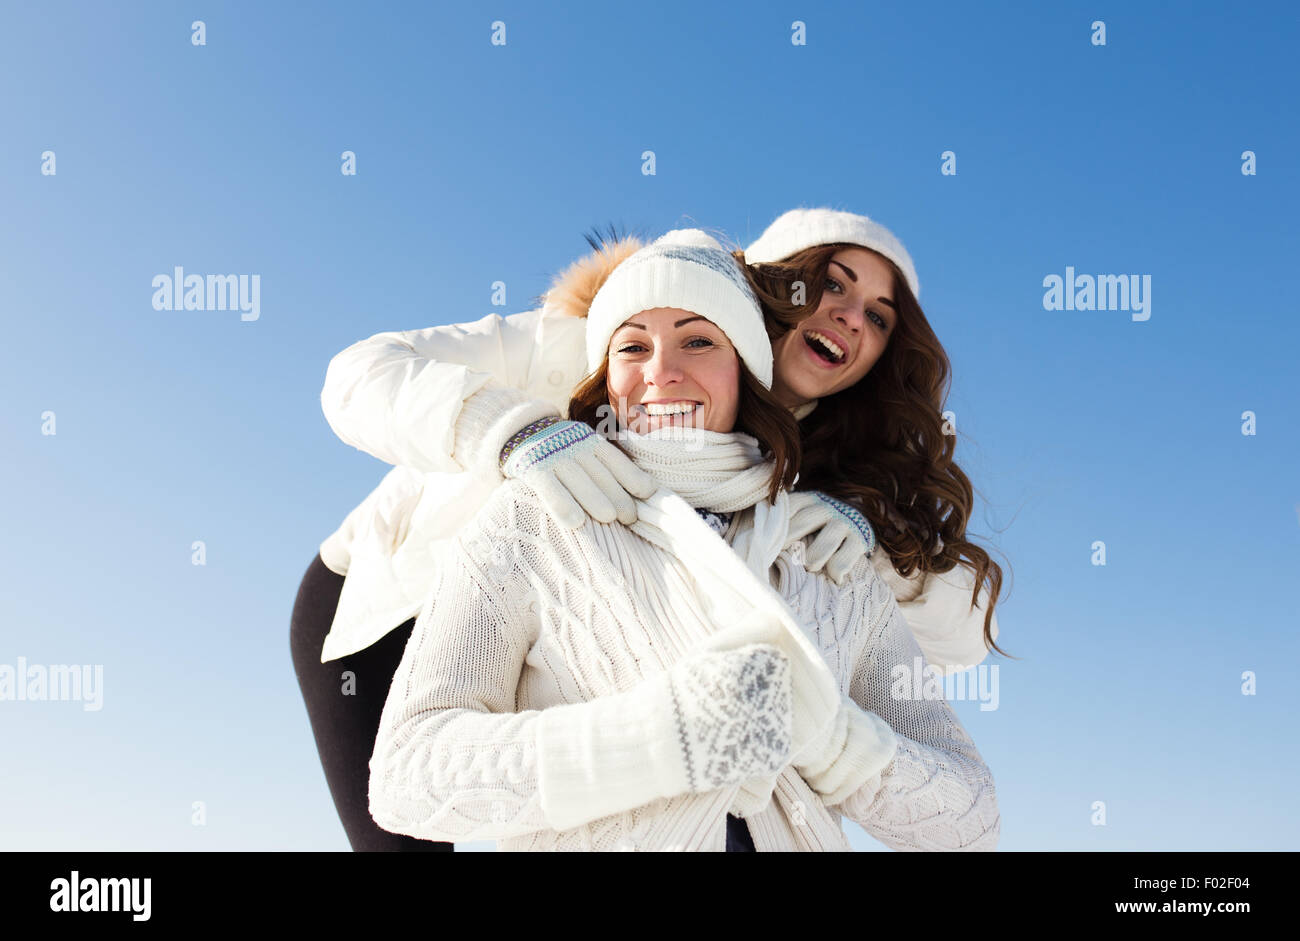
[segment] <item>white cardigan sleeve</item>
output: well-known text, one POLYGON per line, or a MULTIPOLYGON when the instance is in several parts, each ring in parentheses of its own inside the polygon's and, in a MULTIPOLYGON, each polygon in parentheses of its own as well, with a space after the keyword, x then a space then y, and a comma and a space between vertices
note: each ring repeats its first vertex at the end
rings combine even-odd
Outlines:
POLYGON ((330 360, 320 400, 326 421, 341 440, 388 463, 418 470, 455 473, 471 469, 492 472, 503 442, 516 431, 538 418, 560 414, 552 404, 524 394, 540 309, 504 317, 492 313, 475 322, 400 332, 382 332, 348 347, 330 360))
MULTIPOLYGON (((370 763, 369 806, 372 817, 384 829, 428 840, 460 841, 519 837, 545 829, 563 830, 674 795, 684 789, 681 750, 668 673, 652 675, 630 690, 584 702, 516 712, 518 681, 539 629, 538 616, 528 604, 528 586, 513 562, 518 555, 506 532, 479 528, 480 515, 470 527, 470 539, 449 540, 437 565, 435 581, 391 684, 370 763)), ((501 488, 483 512, 502 507, 518 483, 501 488)))
POLYGON ((948 703, 942 698, 922 698, 926 687, 904 690, 900 676, 915 677, 914 658, 925 659, 885 582, 869 574, 854 581, 855 603, 842 609, 873 620, 856 659, 849 698, 862 709, 884 719, 895 734, 896 748, 888 764, 838 804, 840 811, 886 845, 898 850, 994 850, 1000 835, 1000 818, 992 774, 948 703))

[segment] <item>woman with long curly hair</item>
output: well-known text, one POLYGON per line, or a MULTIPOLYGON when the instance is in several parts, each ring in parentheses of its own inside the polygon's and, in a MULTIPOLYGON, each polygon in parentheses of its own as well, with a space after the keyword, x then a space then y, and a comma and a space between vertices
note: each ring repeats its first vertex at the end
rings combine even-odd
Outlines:
MULTIPOLYGON (((971 483, 954 459, 956 436, 942 417, 952 375, 949 360, 918 302, 919 285, 911 258, 893 233, 864 216, 822 209, 788 211, 737 258, 746 263, 763 308, 776 363, 774 393, 788 408, 806 410, 800 422, 804 462, 797 488, 822 491, 850 503, 870 520, 884 552, 877 567, 903 604, 940 585, 969 590, 971 611, 982 608, 980 632, 987 646, 997 650, 994 609, 1001 590, 1002 568, 965 535, 974 502, 971 483), (978 606, 978 591, 988 582, 988 603, 978 606)), ((922 604, 905 607, 909 623, 930 660, 952 669, 977 664, 984 655, 971 647, 970 617, 950 618, 951 610, 922 604)))
MULTIPOLYGON (((655 484, 608 441, 572 456, 530 461, 566 423, 569 391, 583 372, 585 318, 594 295, 618 265, 643 245, 613 233, 587 238, 595 252, 561 273, 537 310, 464 324, 379 334, 354 344, 331 360, 321 398, 326 419, 341 440, 395 466, 320 548, 299 589, 290 632, 294 663, 332 796, 354 849, 451 850, 450 844, 422 842, 378 829, 366 810, 365 766, 389 683, 431 578, 435 545, 456 533, 504 480, 522 473, 559 519, 576 528, 588 518, 632 524, 655 484), (340 672, 349 675, 348 695, 340 695, 340 672)), ((889 231, 863 216, 826 210, 795 210, 777 219, 740 259, 760 301, 776 357, 773 391, 798 421, 804 469, 794 489, 819 494, 791 523, 803 534, 815 533, 804 562, 839 583, 864 552, 889 584, 928 663, 948 673, 979 663, 997 635, 998 567, 963 536, 971 504, 969 483, 952 459, 953 439, 940 433, 948 361, 920 310, 911 258, 889 231), (836 344, 816 354, 806 335, 820 325, 821 340, 836 344), (876 552, 870 519, 882 533, 876 552), (993 590, 980 596, 987 573, 993 590)))
POLYGON ((773 351, 756 298, 735 259, 699 229, 669 232, 622 263, 596 295, 587 318, 586 373, 568 407, 574 421, 546 429, 545 446, 525 452, 528 466, 595 449, 602 427, 656 485, 631 525, 585 519, 575 528, 560 520, 523 472, 498 488, 438 558, 425 604, 392 681, 371 760, 370 810, 384 828, 431 841, 495 839, 504 850, 838 851, 850 849, 839 822, 845 815, 893 849, 992 850, 1001 827, 992 775, 946 701, 899 688, 895 678, 920 654, 895 601, 870 562, 860 556, 840 581, 806 568, 807 536, 790 535, 800 505, 821 505, 817 493, 788 491, 800 462, 797 422, 773 393, 773 351))

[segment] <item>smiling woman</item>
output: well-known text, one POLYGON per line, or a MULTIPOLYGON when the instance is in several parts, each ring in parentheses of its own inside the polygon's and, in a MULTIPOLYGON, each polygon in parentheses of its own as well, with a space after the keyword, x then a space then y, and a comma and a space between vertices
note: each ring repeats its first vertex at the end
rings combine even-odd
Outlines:
POLYGON ((780 489, 793 487, 801 452, 797 421, 738 355, 734 344, 715 323, 677 308, 658 308, 638 313, 615 330, 607 355, 575 389, 567 409, 571 420, 590 425, 617 446, 625 437, 617 432, 630 431, 642 435, 667 426, 718 432, 737 431, 751 435, 784 473, 772 478, 768 497, 773 500, 780 489), (698 404, 683 414, 667 414, 683 410, 682 402, 698 404))
POLYGON ((739 363, 735 350, 721 329, 705 318, 680 309, 660 308, 643 311, 623 323, 615 332, 610 349, 608 385, 609 404, 618 412, 620 424, 642 434, 663 426, 697 427, 713 431, 730 431, 736 419, 736 387, 739 363))
MULTIPOLYGON (((739 362, 735 430, 747 433, 783 473, 762 481, 773 501, 780 487, 794 489, 793 468, 802 464, 789 535, 812 539, 801 551, 801 568, 845 586, 864 552, 896 596, 926 659, 950 672, 981 662, 998 628, 980 568, 973 578, 957 555, 988 559, 963 538, 971 493, 939 425, 947 361, 915 300, 917 284, 910 258, 889 231, 866 217, 829 210, 794 210, 781 216, 730 266, 707 244, 660 244, 661 256, 692 264, 717 287, 701 293, 656 283, 641 265, 626 265, 644 246, 635 238, 588 236, 593 251, 558 275, 539 308, 524 313, 373 336, 350 346, 331 361, 320 400, 327 420, 343 441, 396 466, 323 544, 301 584, 290 630, 295 664, 333 796, 354 848, 451 849, 450 844, 386 833, 366 814, 364 780, 382 704, 372 692, 386 690, 437 565, 431 547, 459 534, 496 488, 511 479, 529 483, 558 524, 574 531, 595 523, 634 525, 658 485, 603 429, 599 410, 618 416, 618 396, 643 407, 642 422, 676 398, 714 407, 719 400, 695 364, 722 353, 704 320, 668 319, 676 334, 636 315, 650 310, 705 312, 725 333, 739 362), (585 321, 621 292, 605 284, 618 272, 641 270, 646 294, 634 305, 617 304, 597 332, 585 321), (738 271, 762 304, 764 318, 725 319, 751 303, 734 290, 738 271), (338 669, 359 671, 361 696, 337 697, 338 669), (833 344, 844 358, 831 366, 813 360, 807 341, 833 344), (783 340, 790 381, 773 373, 772 344, 783 340), (773 394, 815 399, 787 410, 773 394), (876 277, 883 262, 894 279, 887 290, 876 277), (874 350, 873 328, 888 338, 883 354, 874 350), (857 385, 845 385, 849 370, 867 370, 857 385), (629 372, 610 385, 610 367, 629 372), (575 391, 571 383, 600 365, 575 391), (871 525, 882 528, 880 549, 871 525)), ((715 465, 706 471, 735 489, 737 474, 715 465)), ((713 517, 730 542, 742 538, 713 517)), ((692 453, 693 470, 703 471, 701 453, 692 453)), ((664 428, 685 420, 657 416, 664 428)))
POLYGON ((773 391, 788 407, 814 409, 800 420, 803 460, 799 488, 822 491, 850 504, 865 516, 881 540, 880 571, 903 602, 927 597, 935 613, 909 610, 908 618, 930 659, 960 670, 980 662, 988 648, 998 650, 995 608, 1002 590, 1002 568, 966 532, 973 505, 973 486, 955 459, 956 432, 943 415, 951 378, 950 360, 919 304, 919 282, 911 256, 891 230, 865 216, 828 209, 795 209, 782 214, 744 252, 738 252, 763 307, 775 361, 773 391))
POLYGON ((821 495, 789 492, 799 455, 797 420, 770 394, 772 354, 758 303, 737 264, 703 231, 677 230, 638 251, 616 268, 593 300, 586 320, 587 376, 568 406, 572 420, 537 430, 537 443, 511 452, 521 466, 454 538, 444 542, 421 612, 392 682, 370 762, 370 814, 385 830, 425 840, 497 839, 502 850, 610 849, 760 851, 850 849, 839 822, 846 815, 888 845, 903 849, 993 849, 1001 825, 990 772, 945 701, 894 697, 888 677, 921 655, 898 606, 868 558, 859 554, 842 582, 808 567, 807 529, 796 524, 801 507, 828 508, 821 495), (585 416, 611 407, 650 426, 643 435, 620 424, 617 444, 655 484, 631 524, 584 519, 576 529, 562 521, 536 487, 549 480, 543 465, 572 462, 599 438, 585 416), (700 428, 673 425, 699 416, 700 428))
POLYGON ((681 244, 661 242, 658 254, 644 251, 623 262, 591 300, 587 318, 587 351, 589 374, 576 386, 567 409, 570 420, 590 425, 608 435, 608 412, 616 415, 616 429, 643 434, 660 428, 677 427, 716 432, 739 432, 750 435, 779 470, 770 481, 769 498, 774 501, 779 490, 792 488, 801 456, 797 420, 773 393, 772 348, 753 291, 738 263, 718 264, 715 241, 702 234, 669 234, 688 240, 681 244), (679 282, 662 291, 652 266, 671 265, 679 282), (637 310, 639 303, 652 295, 674 303, 637 310), (710 314, 707 318, 684 306, 687 300, 710 314))
POLYGON ((856 385, 871 369, 886 350, 898 313, 894 298, 893 275, 888 262, 878 254, 859 247, 845 247, 835 252, 828 261, 819 302, 812 315, 773 343, 775 381, 772 389, 782 403, 793 408, 856 385))

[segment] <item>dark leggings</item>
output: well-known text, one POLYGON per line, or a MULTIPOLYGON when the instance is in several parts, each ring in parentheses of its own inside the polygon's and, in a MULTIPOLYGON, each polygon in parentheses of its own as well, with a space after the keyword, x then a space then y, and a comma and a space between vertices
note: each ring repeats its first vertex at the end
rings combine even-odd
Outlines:
POLYGON ((428 841, 386 831, 375 823, 368 810, 369 765, 386 696, 415 622, 410 619, 364 650, 326 663, 320 663, 321 648, 332 622, 345 578, 331 571, 317 555, 307 569, 298 591, 291 619, 290 644, 293 663, 332 798, 353 851, 452 852, 453 843, 428 841), (351 670, 355 678, 348 695, 344 695, 342 672, 351 670))

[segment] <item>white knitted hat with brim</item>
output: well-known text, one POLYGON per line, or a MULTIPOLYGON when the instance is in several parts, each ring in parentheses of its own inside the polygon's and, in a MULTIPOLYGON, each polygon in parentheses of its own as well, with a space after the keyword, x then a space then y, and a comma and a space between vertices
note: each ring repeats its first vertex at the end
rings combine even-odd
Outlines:
POLYGON ((914 296, 919 299, 919 284, 912 259, 900 241, 890 230, 866 216, 824 208, 790 210, 779 216, 745 252, 746 263, 756 264, 780 261, 804 249, 820 245, 844 243, 860 246, 877 252, 894 262, 901 271, 914 296))
POLYGON ((586 320, 586 342, 588 373, 594 372, 605 358, 612 335, 627 319, 642 311, 660 308, 679 308, 706 318, 724 332, 746 366, 766 389, 771 389, 773 365, 771 343, 766 332, 762 311, 736 259, 708 234, 698 229, 672 230, 619 263, 593 298, 586 320))

